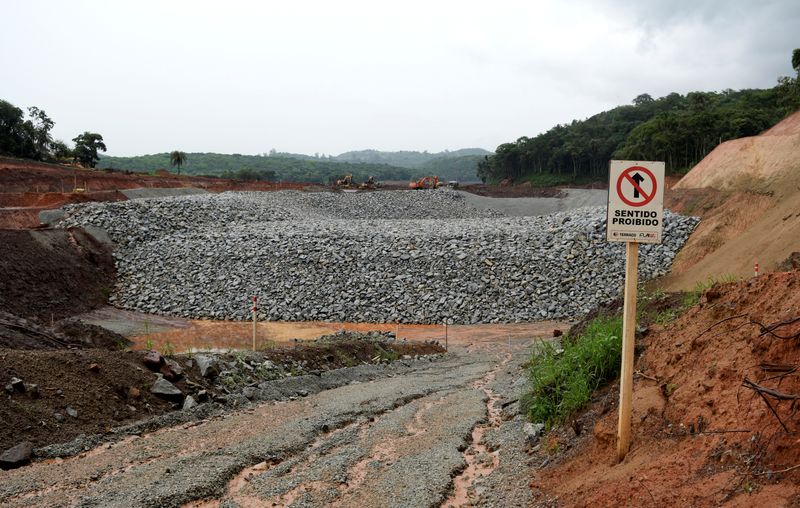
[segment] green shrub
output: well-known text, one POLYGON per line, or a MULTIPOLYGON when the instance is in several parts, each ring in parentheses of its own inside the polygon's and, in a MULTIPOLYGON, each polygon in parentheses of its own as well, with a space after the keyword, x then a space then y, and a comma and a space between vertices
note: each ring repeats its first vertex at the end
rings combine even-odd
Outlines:
POLYGON ((592 393, 602 383, 617 376, 619 372, 621 357, 622 316, 613 317, 601 316, 591 322, 582 336, 575 338, 565 338, 562 351, 550 343, 543 343, 541 349, 535 353, 528 364, 531 389, 522 399, 523 408, 532 421, 545 423, 549 427, 554 424, 563 422, 570 414, 579 409, 589 401, 592 393))

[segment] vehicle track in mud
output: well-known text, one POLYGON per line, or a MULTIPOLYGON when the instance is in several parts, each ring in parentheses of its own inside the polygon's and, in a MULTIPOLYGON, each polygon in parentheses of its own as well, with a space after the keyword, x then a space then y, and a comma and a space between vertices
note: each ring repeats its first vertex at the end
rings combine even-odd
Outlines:
POLYGON ((297 400, 264 404, 188 425, 176 426, 100 447, 73 458, 45 461, 17 470, 0 473, 0 502, 5 506, 326 506, 443 506, 474 506, 493 503, 475 485, 490 479, 498 465, 503 463, 504 446, 492 445, 491 464, 480 465, 478 474, 461 475, 462 471, 474 471, 476 458, 484 458, 484 433, 503 424, 495 409, 521 375, 520 366, 528 356, 527 348, 500 342, 478 348, 460 348, 437 362, 419 362, 407 373, 366 383, 355 383, 297 400))

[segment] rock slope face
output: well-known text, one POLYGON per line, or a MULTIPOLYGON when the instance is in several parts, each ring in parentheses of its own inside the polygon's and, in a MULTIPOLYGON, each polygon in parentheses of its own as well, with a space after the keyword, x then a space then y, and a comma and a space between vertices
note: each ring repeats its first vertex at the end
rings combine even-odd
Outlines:
MULTIPOLYGON (((500 212, 469 207, 458 193, 440 190, 381 192, 349 194, 281 192, 271 193, 240 193, 68 206, 64 225, 92 225, 104 228, 119 247, 115 254, 120 278, 111 302, 126 309, 194 318, 249 319, 249 296, 258 294, 261 320, 320 320, 365 322, 464 323, 512 322, 575 317, 618 295, 624 272, 624 246, 605 242, 605 207, 590 207, 539 217, 503 217, 500 212)), ((645 279, 665 273, 698 220, 666 213, 664 244, 641 247, 640 276, 645 279)))

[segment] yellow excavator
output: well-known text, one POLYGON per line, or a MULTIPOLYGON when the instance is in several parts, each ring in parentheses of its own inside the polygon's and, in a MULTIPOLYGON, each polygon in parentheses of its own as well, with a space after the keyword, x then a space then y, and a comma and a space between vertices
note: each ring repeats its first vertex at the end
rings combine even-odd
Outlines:
POLYGON ((347 188, 353 187, 353 174, 349 174, 340 179, 337 179, 335 183, 336 187, 340 187, 347 188))

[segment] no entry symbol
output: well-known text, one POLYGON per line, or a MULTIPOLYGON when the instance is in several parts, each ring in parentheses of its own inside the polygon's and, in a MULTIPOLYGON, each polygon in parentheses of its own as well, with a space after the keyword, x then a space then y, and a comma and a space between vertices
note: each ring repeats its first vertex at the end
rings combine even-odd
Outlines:
POLYGON ((633 166, 626 169, 622 172, 617 180, 616 189, 617 194, 621 200, 629 206, 638 207, 646 205, 653 199, 656 194, 657 188, 656 178, 650 170, 641 166, 633 166))

